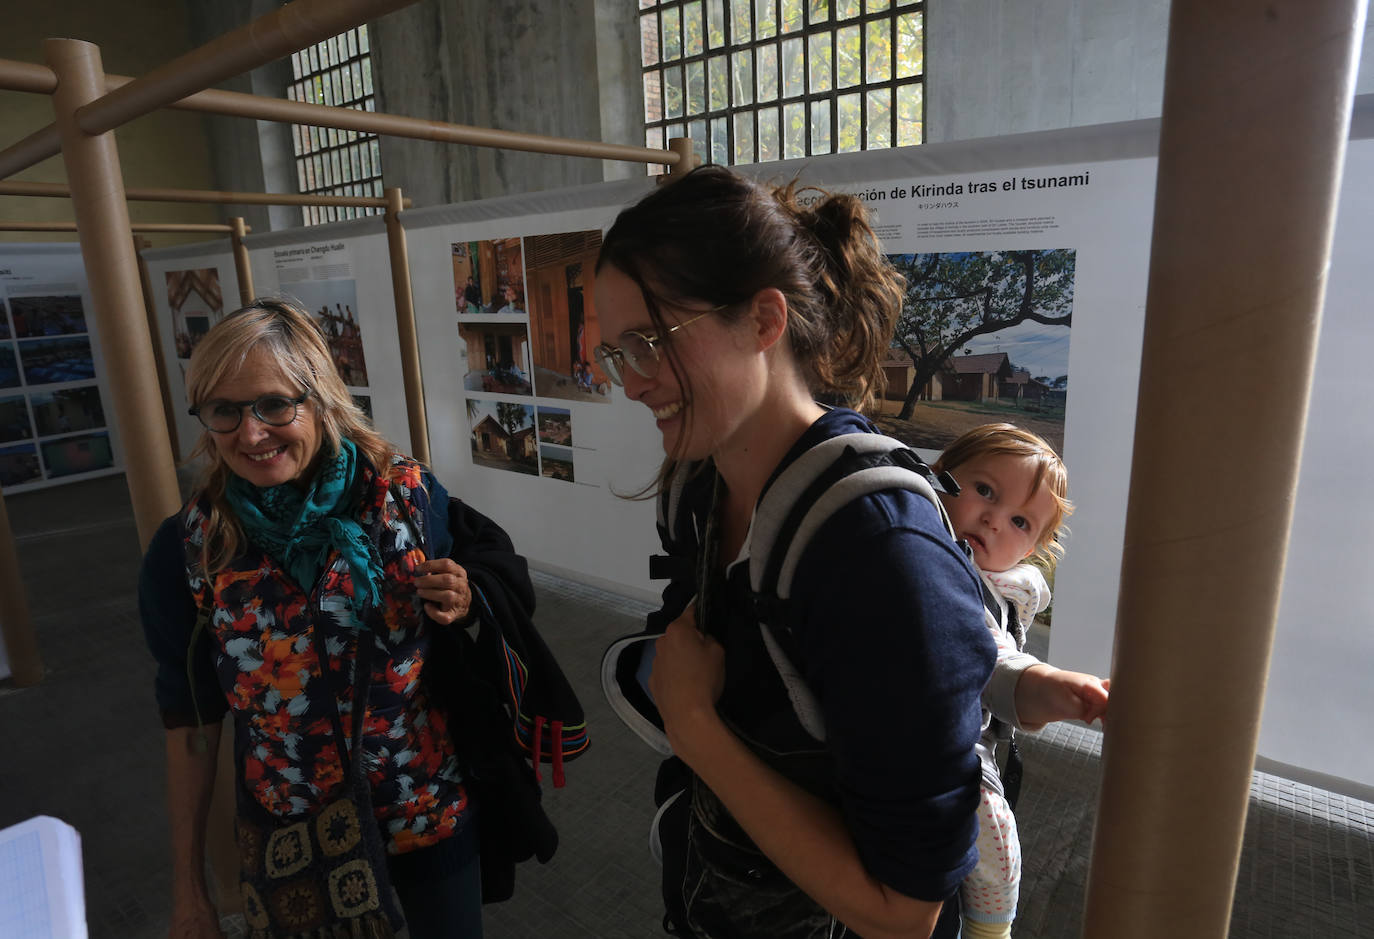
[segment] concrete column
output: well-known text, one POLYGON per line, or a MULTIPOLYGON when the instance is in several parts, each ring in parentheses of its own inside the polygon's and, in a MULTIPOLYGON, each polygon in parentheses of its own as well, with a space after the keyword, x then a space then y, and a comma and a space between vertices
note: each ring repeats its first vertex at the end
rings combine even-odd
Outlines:
POLYGON ((400 348, 411 443, 409 454, 422 463, 429 464, 430 458, 427 421, 410 274, 408 263, 408 248, 405 232, 399 220, 399 213, 403 207, 403 197, 400 187, 391 187, 384 190, 388 205, 385 215, 396 314, 397 332, 400 348))
POLYGON ((127 477, 141 546, 145 547, 161 521, 180 507, 173 455, 164 420, 153 349, 143 305, 118 154, 113 132, 88 136, 76 125, 75 110, 104 95, 104 74, 97 46, 79 40, 51 39, 44 42, 45 60, 58 76, 58 87, 52 96, 95 315, 100 325, 104 364, 123 443, 127 477))
POLYGON ((1083 932, 1094 939, 1222 939, 1227 935, 1291 517, 1366 0, 1175 0, 1172 8, 1142 364, 1102 787, 1083 932), (1265 198, 1281 180, 1284 198, 1265 198))

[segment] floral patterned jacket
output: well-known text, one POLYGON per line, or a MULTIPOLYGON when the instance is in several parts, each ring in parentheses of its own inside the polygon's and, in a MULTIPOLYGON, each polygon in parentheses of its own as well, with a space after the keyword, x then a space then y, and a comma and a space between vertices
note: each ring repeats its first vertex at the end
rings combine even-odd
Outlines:
POLYGON ((329 799, 345 773, 333 735, 329 694, 334 697, 346 736, 352 733, 352 669, 358 641, 374 642, 363 738, 363 766, 371 784, 375 814, 389 851, 400 854, 436 843, 463 827, 468 798, 443 713, 431 706, 419 679, 429 647, 428 625, 413 587, 415 567, 426 559, 412 532, 430 519, 430 499, 442 508, 448 501, 442 487, 416 462, 397 457, 389 479, 364 464, 356 484, 359 523, 376 534, 387 582, 377 631, 359 625, 349 601, 354 587, 348 567, 334 551, 316 584, 296 584, 273 558, 250 544, 224 569, 207 579, 199 562, 209 506, 196 498, 175 518, 181 543, 181 598, 164 598, 171 572, 152 569, 160 530, 146 558, 139 592, 149 643, 159 661, 158 695, 168 727, 187 722, 179 715, 199 711, 198 719, 218 720, 229 710, 234 714, 236 761, 243 785, 266 810, 281 816, 308 814, 329 799), (210 604, 208 632, 191 647, 194 618, 184 618, 188 604, 195 610, 210 604), (311 635, 323 629, 329 660, 327 670, 321 669, 311 635), (173 624, 155 608, 183 611, 173 624), (211 675, 219 688, 205 687, 211 675))

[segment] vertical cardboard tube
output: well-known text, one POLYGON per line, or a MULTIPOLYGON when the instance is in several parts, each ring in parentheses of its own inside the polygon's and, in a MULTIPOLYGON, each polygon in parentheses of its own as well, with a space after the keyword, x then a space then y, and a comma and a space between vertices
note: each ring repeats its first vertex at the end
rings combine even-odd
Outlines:
POLYGON ((243 217, 232 217, 228 220, 232 228, 231 240, 241 307, 249 305, 256 296, 248 250, 244 242, 247 230, 243 217))
POLYGON ((411 282, 408 261, 408 250, 405 232, 399 219, 399 214, 403 207, 401 188, 392 187, 384 190, 388 205, 385 215, 395 306, 395 311, 411 440, 411 456, 423 463, 430 464, 429 440, 411 282))
MULTIPOLYGON (((52 97, 95 316, 100 328, 104 365, 121 434, 129 488, 141 547, 145 548, 162 520, 180 509, 180 497, 166 421, 156 417, 162 410, 153 345, 142 300, 120 165, 113 132, 91 136, 80 130, 75 121, 75 110, 104 93, 104 77, 98 47, 80 40, 48 39, 44 45, 46 60, 58 77, 58 86, 52 97)), ((207 837, 221 913, 238 910, 237 855, 232 836, 232 815, 217 811, 210 820, 207 837)), ((232 777, 220 772, 215 783, 218 790, 232 792, 232 777)))
POLYGON ((685 137, 670 138, 668 149, 679 156, 679 160, 668 167, 668 177, 676 178, 686 174, 699 165, 700 161, 695 152, 692 139, 685 137))
POLYGON ((1176 0, 1172 5, 1146 317, 1102 785, 1089 880, 1083 934, 1091 939, 1223 939, 1227 937, 1291 518, 1365 7, 1364 0, 1306 3, 1251 0, 1176 0), (1282 180, 1283 199, 1262 198, 1282 180))
POLYGON ((46 60, 60 79, 53 100, 95 317, 99 325, 105 371, 119 425, 130 493, 141 547, 145 547, 162 520, 178 510, 180 502, 173 455, 165 421, 154 353, 140 286, 118 154, 113 132, 90 137, 78 128, 73 115, 76 109, 104 94, 104 77, 98 47, 80 40, 50 39, 44 45, 46 60))
POLYGON ((166 373, 166 366, 160 339, 154 295, 148 265, 140 250, 152 246, 147 240, 135 235, 133 241, 154 357, 170 446, 174 457, 180 453, 173 402, 166 373))
POLYGON ((43 674, 43 668, 19 567, 17 551, 2 492, 0 495, 0 631, 13 682, 17 687, 26 687, 39 683, 43 674))

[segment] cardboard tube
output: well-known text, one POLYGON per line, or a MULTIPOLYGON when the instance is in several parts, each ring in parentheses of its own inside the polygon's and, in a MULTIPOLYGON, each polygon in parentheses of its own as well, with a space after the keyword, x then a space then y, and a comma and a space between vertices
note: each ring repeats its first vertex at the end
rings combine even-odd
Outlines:
POLYGON ((426 411, 408 258, 408 250, 405 232, 399 219, 403 199, 400 188, 392 187, 384 190, 389 206, 385 214, 385 219, 390 259, 398 337, 400 348, 411 443, 411 455, 420 462, 430 464, 430 458, 426 411))
POLYGON ((44 671, 29 610, 26 593, 20 574, 17 551, 4 500, 0 492, 0 630, 14 685, 21 687, 31 686, 40 682, 44 671))
MULTIPOLYGON (((98 135, 217 83, 335 35, 355 25, 412 4, 417 0, 297 0, 222 36, 106 93, 104 73, 100 77, 101 95, 77 108, 76 126, 87 135, 98 135)), ((51 124, 0 153, 0 179, 11 175, 60 152, 56 127, 51 124)), ((6 74, 26 91, 41 84, 43 76, 33 71, 22 71, 11 65, 6 74)))
POLYGON ((255 298, 255 292, 249 254, 243 239, 249 229, 242 217, 231 217, 230 222, 232 232, 231 239, 237 279, 241 306, 246 306, 255 298))
POLYGON ((173 456, 164 420, 150 418, 163 413, 156 366, 132 243, 118 155, 113 133, 93 137, 81 132, 74 121, 75 108, 101 94, 103 75, 98 47, 78 40, 49 39, 43 44, 48 62, 60 78, 53 98, 86 272, 103 349, 103 361, 122 440, 128 482, 141 547, 145 547, 162 520, 177 511, 180 501, 173 456))
MULTIPOLYGON (((384 207, 388 204, 384 198, 272 193, 260 193, 208 190, 191 190, 143 187, 125 189, 127 201, 149 201, 221 204, 339 206, 362 207, 384 207)), ((70 188, 64 184, 22 181, 0 182, 0 195, 66 198, 70 196, 70 188)), ((406 207, 410 208, 410 200, 406 199, 406 207)))
MULTIPOLYGON (((233 233, 232 225, 217 223, 131 223, 128 230, 135 232, 162 233, 233 233)), ((17 222, 0 221, 0 231, 71 232, 79 232, 79 222, 43 221, 17 222)))
POLYGON ((61 149, 60 136, 55 125, 49 125, 35 132, 0 152, 0 180, 21 171, 58 154, 61 149))
POLYGON ((684 175, 699 165, 701 161, 696 154, 691 139, 683 137, 669 139, 669 150, 678 156, 677 162, 669 166, 668 174, 673 177, 684 175))
POLYGON ((0 59, 0 89, 24 92, 50 94, 55 90, 57 83, 56 77, 51 69, 39 64, 6 59, 0 59))
POLYGON ((159 332, 154 294, 148 265, 141 251, 152 246, 147 240, 135 235, 133 239, 133 244, 151 340, 164 416, 166 420, 169 441, 174 459, 180 452, 173 402, 166 375, 166 369, 159 332))
MULTIPOLYGON (((209 88, 165 104, 169 107, 270 121, 330 127, 440 142, 628 162, 674 165, 682 158, 679 152, 461 125, 398 115, 327 106, 209 88)), ((33 144, 24 164, 18 154, 7 156, 8 151, 0 151, 0 180, 44 158, 33 144)), ((21 69, 26 63, 9 62, 16 85, 34 85, 35 78, 21 69)), ((106 75, 107 86, 118 91, 135 80, 126 76, 106 75)), ((6 71, 0 68, 0 89, 27 90, 32 88, 6 86, 6 71)))
POLYGON ((1227 935, 1288 538, 1365 6, 1364 0, 1331 0, 1303 4, 1249 0, 1176 0, 1172 5, 1144 341, 1102 785, 1083 932, 1092 939, 1223 939, 1227 935), (1285 198, 1260 198, 1282 179, 1285 198))
POLYGON ((110 131, 135 118, 208 87, 336 35, 356 25, 413 4, 417 0, 295 0, 180 57, 78 109, 77 123, 88 135, 110 131))

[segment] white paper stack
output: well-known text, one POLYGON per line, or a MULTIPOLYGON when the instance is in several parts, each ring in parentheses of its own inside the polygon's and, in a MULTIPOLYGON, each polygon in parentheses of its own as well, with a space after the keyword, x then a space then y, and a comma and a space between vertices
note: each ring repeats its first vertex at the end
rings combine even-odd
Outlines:
POLYGON ((0 937, 23 937, 27 939, 87 939, 80 835, 72 826, 52 817, 38 816, 0 831, 0 937))

